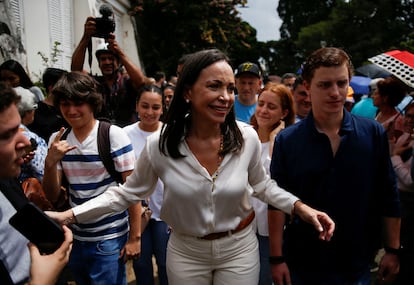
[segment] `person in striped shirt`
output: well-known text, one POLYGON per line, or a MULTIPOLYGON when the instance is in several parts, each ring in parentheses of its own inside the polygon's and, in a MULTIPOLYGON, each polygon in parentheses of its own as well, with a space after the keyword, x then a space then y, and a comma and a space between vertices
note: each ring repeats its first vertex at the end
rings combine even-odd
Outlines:
MULTIPOLYGON (((83 203, 103 193, 111 186, 117 185, 117 181, 110 174, 103 163, 98 148, 98 129, 101 122, 95 118, 102 105, 102 96, 98 93, 97 85, 93 78, 80 72, 71 72, 64 75, 56 84, 53 91, 55 105, 72 128, 65 139, 61 139, 64 132, 64 128, 52 135, 49 141, 49 149, 45 162, 45 174, 43 182, 43 186, 47 196, 52 202, 57 200, 61 194, 62 177, 65 176, 69 185, 69 203, 72 207, 83 203)), ((129 215, 127 211, 122 211, 99 217, 86 223, 74 225, 72 229, 74 237, 73 250, 70 257, 69 266, 77 284, 126 284, 126 277, 125 258, 138 258, 140 251, 140 223, 141 203, 128 207, 129 215)), ((110 152, 116 171, 121 173, 124 181, 134 168, 135 155, 129 138, 121 128, 112 125, 109 132, 110 152)))

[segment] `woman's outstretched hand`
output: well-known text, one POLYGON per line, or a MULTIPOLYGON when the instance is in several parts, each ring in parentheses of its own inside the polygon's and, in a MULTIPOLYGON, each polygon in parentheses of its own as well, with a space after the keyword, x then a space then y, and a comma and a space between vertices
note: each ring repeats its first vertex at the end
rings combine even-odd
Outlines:
POLYGON ((322 240, 328 241, 332 238, 335 228, 335 224, 331 218, 325 213, 312 208, 300 201, 297 201, 294 206, 293 214, 298 216, 304 221, 309 223, 313 225, 319 233, 319 238, 322 240))
POLYGON ((76 223, 76 220, 73 213, 72 209, 67 210, 62 212, 52 211, 45 211, 46 214, 51 218, 61 225, 68 225, 76 223))

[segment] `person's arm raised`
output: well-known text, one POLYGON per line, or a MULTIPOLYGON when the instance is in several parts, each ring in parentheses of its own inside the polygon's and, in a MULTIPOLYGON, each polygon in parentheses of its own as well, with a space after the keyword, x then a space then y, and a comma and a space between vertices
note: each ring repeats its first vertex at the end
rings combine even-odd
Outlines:
POLYGON ((93 35, 95 34, 96 30, 95 18, 90 16, 91 17, 88 17, 84 25, 84 33, 81 39, 72 56, 71 69, 71 71, 83 71, 83 65, 85 60, 85 56, 88 45, 93 35))
POLYGON ((134 64, 124 51, 121 48, 115 38, 115 36, 112 32, 109 39, 108 40, 108 48, 118 55, 122 64, 125 68, 132 82, 135 89, 139 89, 140 87, 146 83, 147 79, 140 68, 134 64))

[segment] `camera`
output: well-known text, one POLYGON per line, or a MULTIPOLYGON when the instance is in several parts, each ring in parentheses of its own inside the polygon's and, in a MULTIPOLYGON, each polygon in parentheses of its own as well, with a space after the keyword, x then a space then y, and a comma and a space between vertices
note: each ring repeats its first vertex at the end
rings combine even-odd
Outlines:
POLYGON ((102 6, 101 4, 99 11, 102 16, 103 17, 99 17, 95 18, 96 27, 96 31, 94 35, 96 37, 103 38, 107 39, 109 36, 109 34, 115 31, 115 27, 114 14, 112 9, 109 5, 103 4, 102 6))

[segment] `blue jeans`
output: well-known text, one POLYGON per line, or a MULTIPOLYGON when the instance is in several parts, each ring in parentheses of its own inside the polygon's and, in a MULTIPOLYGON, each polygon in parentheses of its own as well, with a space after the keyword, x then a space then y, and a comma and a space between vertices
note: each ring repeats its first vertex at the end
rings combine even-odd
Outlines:
POLYGON ((361 276, 356 280, 349 281, 345 279, 342 275, 334 273, 320 272, 296 272, 293 270, 290 271, 292 285, 371 285, 371 280, 370 271, 368 267, 361 276))
POLYGON ((133 261, 133 266, 136 279, 136 285, 153 285, 154 281, 152 257, 154 254, 156 261, 158 270, 159 284, 162 285, 168 285, 166 270, 166 251, 170 233, 168 225, 162 221, 158 221, 151 218, 148 224, 141 236, 141 253, 139 259, 133 261))
POLYGON ((269 237, 256 234, 259 243, 260 265, 260 270, 259 285, 271 285, 272 283, 271 269, 269 261, 269 237))
POLYGON ((122 257, 120 260, 119 255, 127 240, 127 234, 120 237, 112 239, 93 242, 74 240, 71 254, 69 262, 69 266, 76 282, 76 284, 89 285, 110 285, 108 284, 119 285, 126 284, 126 268, 122 257))

